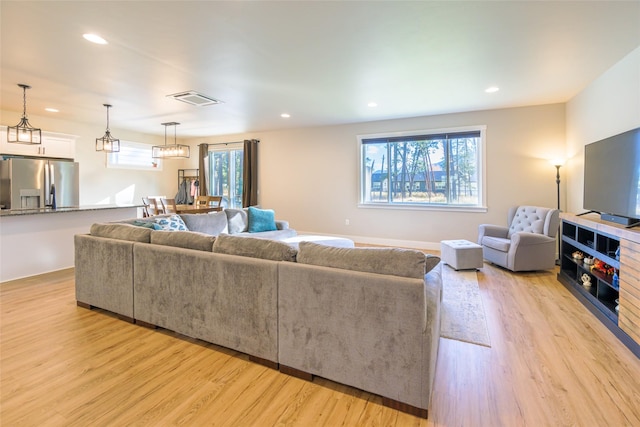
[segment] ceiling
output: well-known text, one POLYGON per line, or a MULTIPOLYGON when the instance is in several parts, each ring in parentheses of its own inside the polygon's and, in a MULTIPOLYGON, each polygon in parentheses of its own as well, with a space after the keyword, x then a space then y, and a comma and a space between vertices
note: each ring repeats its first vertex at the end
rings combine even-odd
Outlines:
POLYGON ((95 124, 97 134, 103 131, 106 119, 104 102, 114 105, 110 112, 111 128, 163 135, 163 122, 181 122, 177 130, 180 138, 345 123, 551 103, 566 102, 640 44, 640 2, 498 1, 418 1, 230 2, 196 1, 4 1, 0 2, 1 69, 0 80, 0 110, 22 113, 22 92, 17 83, 32 85, 27 92, 27 114, 95 124), (224 101, 217 105, 198 107, 176 101, 166 95, 192 90, 224 101), (91 44, 82 38, 83 33, 97 33, 108 41, 107 45, 91 44), (499 92, 487 94, 486 87, 499 86, 499 92), (44 112, 45 107, 57 108, 59 113, 44 112))

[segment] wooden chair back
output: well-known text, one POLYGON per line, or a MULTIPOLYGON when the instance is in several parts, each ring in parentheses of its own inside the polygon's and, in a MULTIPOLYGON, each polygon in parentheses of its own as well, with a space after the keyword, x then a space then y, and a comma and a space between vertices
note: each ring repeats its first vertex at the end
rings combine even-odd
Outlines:
POLYGON ((143 206, 142 210, 143 214, 143 217, 150 217, 152 214, 152 208, 150 200, 148 197, 142 197, 143 206))
POLYGON ((194 203, 197 207, 211 207, 218 208, 218 210, 222 210, 222 196, 196 196, 194 203))
POLYGON ((156 198, 149 198, 151 209, 151 214, 154 215, 159 215, 164 213, 164 209, 160 201, 156 198))
POLYGON ((163 208, 163 210, 165 214, 172 213, 177 213, 177 209, 175 199, 172 198, 168 199, 166 198, 162 198, 161 201, 163 208))

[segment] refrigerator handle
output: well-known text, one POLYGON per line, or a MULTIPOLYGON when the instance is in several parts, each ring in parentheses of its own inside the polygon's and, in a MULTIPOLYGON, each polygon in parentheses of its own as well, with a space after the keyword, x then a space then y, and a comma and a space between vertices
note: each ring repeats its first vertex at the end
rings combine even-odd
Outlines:
POLYGON ((50 166, 48 162, 43 166, 45 166, 44 181, 44 206, 46 207, 50 206, 50 191, 51 179, 49 166, 50 166))

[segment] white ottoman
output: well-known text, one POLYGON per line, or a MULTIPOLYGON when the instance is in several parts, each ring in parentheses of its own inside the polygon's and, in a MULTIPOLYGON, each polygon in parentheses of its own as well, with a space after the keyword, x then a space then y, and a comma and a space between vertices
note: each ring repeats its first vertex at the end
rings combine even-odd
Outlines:
POLYGON ((483 252, 481 246, 472 242, 465 240, 443 240, 441 243, 441 260, 452 267, 456 270, 473 269, 478 269, 483 267, 483 252))

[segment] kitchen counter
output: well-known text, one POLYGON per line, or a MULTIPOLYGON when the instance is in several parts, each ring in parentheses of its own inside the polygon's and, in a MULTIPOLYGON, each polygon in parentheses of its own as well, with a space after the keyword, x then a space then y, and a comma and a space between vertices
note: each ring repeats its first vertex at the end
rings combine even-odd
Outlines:
POLYGON ((91 206, 68 207, 54 209, 50 208, 21 209, 9 210, 4 209, 0 210, 0 217, 9 216, 36 215, 41 214, 63 213, 66 212, 93 211, 109 209, 136 208, 141 208, 143 205, 89 205, 91 206))
POLYGON ((74 235, 88 233, 91 225, 97 222, 110 222, 137 217, 139 209, 137 205, 95 205, 74 208, 14 210, 0 210, 0 283, 16 279, 68 268, 74 266, 74 235))

